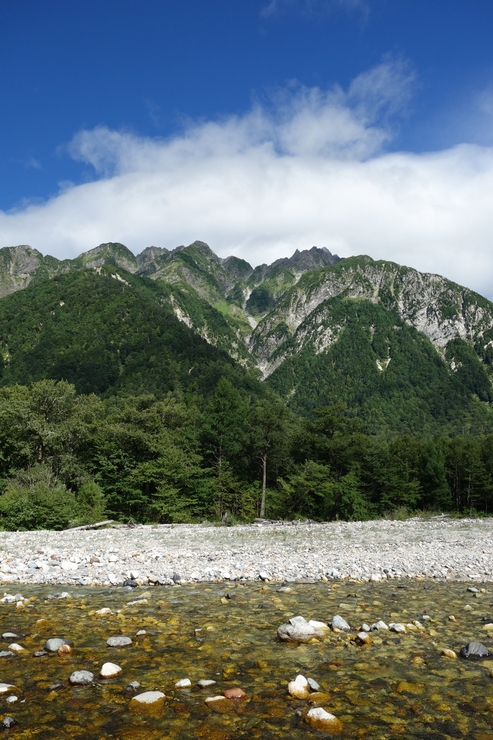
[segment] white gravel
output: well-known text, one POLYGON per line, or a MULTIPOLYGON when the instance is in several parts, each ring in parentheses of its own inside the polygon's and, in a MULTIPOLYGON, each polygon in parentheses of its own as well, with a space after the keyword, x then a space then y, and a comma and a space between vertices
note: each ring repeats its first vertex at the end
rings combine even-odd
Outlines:
POLYGON ((493 519, 453 519, 437 517, 426 520, 417 518, 405 521, 378 520, 369 522, 295 523, 265 523, 241 526, 187 525, 170 525, 127 527, 73 532, 0 532, 0 582, 7 584, 122 585, 127 578, 139 584, 208 581, 266 580, 285 581, 304 579, 317 581, 344 578, 376 581, 388 578, 422 577, 443 580, 493 581, 493 519))

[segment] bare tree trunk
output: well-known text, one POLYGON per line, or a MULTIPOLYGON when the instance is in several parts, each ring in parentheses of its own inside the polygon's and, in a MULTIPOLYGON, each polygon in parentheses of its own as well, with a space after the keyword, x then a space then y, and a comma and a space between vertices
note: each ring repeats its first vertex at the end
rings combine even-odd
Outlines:
POLYGON ((260 518, 265 518, 265 510, 266 488, 266 484, 267 462, 267 453, 262 456, 262 464, 263 468, 262 475, 262 493, 260 511, 260 518))

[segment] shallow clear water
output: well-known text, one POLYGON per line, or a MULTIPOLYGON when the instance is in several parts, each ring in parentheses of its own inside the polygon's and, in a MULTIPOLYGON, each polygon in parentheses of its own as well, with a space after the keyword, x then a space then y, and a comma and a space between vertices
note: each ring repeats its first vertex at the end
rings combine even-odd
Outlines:
POLYGON ((20 638, 4 642, 3 649, 12 641, 20 643, 27 652, 0 659, 0 682, 16 685, 19 702, 6 704, 6 695, 0 696, 0 717, 13 716, 19 724, 7 733, 17 738, 74 738, 156 740, 172 739, 236 740, 282 738, 293 739, 324 737, 304 722, 310 703, 289 698, 286 684, 299 673, 316 680, 325 694, 319 704, 342 720, 344 738, 465 738, 477 740, 493 739, 493 659, 475 663, 441 656, 443 647, 458 651, 471 640, 480 640, 493 652, 493 640, 483 626, 493 619, 493 591, 472 595, 464 583, 436 583, 409 580, 402 584, 395 581, 382 583, 292 584, 292 592, 278 593, 279 584, 218 584, 165 588, 109 589, 69 589, 72 598, 46 599, 56 591, 51 587, 18 587, 19 592, 32 599, 30 605, 0 604, 0 632, 15 632, 20 638), (342 614, 354 629, 349 634, 331 632, 322 642, 295 646, 277 641, 277 626, 296 615, 328 622, 334 614, 342 614), (123 691, 131 681, 139 681, 142 691, 157 689, 166 693, 165 708, 159 716, 137 715, 129 710, 129 695, 123 691), (374 631, 372 645, 358 646, 354 641, 357 627, 380 620, 407 623, 420 619, 425 631, 409 630, 404 634, 374 631), (239 685, 247 694, 247 702, 231 703, 231 711, 221 715, 206 707, 205 698, 239 685), (61 637, 74 642, 73 655, 33 657, 49 637, 61 637), (82 669, 95 673, 93 684, 74 688, 67 683, 71 672, 82 669), (110 660, 124 669, 118 678, 106 682, 97 678, 102 664, 110 660), (131 636, 134 644, 123 648, 107 648, 106 638, 119 634, 131 636), (177 690, 173 685, 182 678, 190 678, 192 689, 177 690), (217 684, 204 690, 195 685, 199 679, 214 679, 217 684), (95 615, 102 606, 111 608, 113 615, 95 615), (54 692, 48 688, 57 682, 62 686, 54 692), (147 599, 147 603, 128 605, 138 599, 147 599), (429 614, 433 619, 424 622, 421 615, 429 614), (138 630, 146 630, 146 635, 135 637, 138 630))

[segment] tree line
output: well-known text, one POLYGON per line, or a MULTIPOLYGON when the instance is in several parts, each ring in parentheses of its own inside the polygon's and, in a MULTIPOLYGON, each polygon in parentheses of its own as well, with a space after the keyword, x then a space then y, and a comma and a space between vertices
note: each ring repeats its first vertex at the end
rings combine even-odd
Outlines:
POLYGON ((359 520, 416 511, 489 514, 493 507, 493 435, 420 438, 408 436, 368 435, 363 422, 340 404, 315 409, 308 419, 294 415, 276 395, 267 392, 262 398, 222 377, 206 399, 192 384, 186 391, 155 395, 101 397, 81 394, 67 381, 44 380, 0 389, 0 527, 11 530, 48 528, 57 529, 97 521, 106 517, 143 522, 179 522, 209 520, 250 521, 255 517, 359 520))

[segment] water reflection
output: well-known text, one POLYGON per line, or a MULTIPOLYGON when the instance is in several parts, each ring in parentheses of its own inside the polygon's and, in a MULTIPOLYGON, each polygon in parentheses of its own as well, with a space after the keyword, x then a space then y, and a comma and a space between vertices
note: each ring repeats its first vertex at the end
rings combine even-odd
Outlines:
POLYGON ((48 599, 56 590, 45 587, 20 587, 20 592, 30 600, 23 606, 0 603, 0 631, 19 635, 4 642, 4 651, 14 641, 26 650, 0 660, 0 681, 16 686, 0 696, 2 717, 11 716, 19 723, 7 733, 18 738, 75 738, 151 740, 177 739, 232 740, 323 737, 304 722, 310 702, 290 699, 285 687, 298 673, 314 679, 322 689, 318 703, 337 717, 344 725, 343 738, 465 738, 477 740, 493 739, 493 659, 476 663, 442 656, 442 649, 458 650, 470 641, 479 639, 493 652, 493 641, 484 625, 493 622, 492 592, 469 593, 466 584, 413 581, 394 583, 292 584, 292 591, 278 593, 279 584, 221 584, 126 590, 70 589, 70 598, 48 599), (350 634, 332 632, 320 643, 293 645, 277 641, 277 626, 298 613, 308 619, 329 621, 335 613, 344 617, 353 628, 350 634), (129 711, 131 692, 124 689, 133 681, 140 682, 140 691, 160 690, 166 694, 165 708, 156 716, 129 711), (363 622, 370 624, 380 619, 408 624, 420 619, 424 629, 408 628, 405 634, 375 631, 370 645, 357 645, 353 638, 363 622), (238 685, 247 693, 248 701, 232 702, 226 714, 212 711, 204 700, 238 685), (33 657, 51 636, 73 640, 72 655, 33 657), (89 686, 69 686, 68 677, 75 670, 91 670, 96 680, 89 686), (120 665, 123 672, 111 681, 98 678, 103 663, 110 661, 120 665), (111 648, 106 645, 107 637, 124 634, 134 640, 129 647, 111 648), (175 689, 176 681, 189 677, 192 688, 175 689), (196 685, 201 678, 217 682, 205 689, 196 685), (9 704, 8 696, 18 696, 18 701, 9 704), (432 618, 422 622, 424 613, 432 618))

